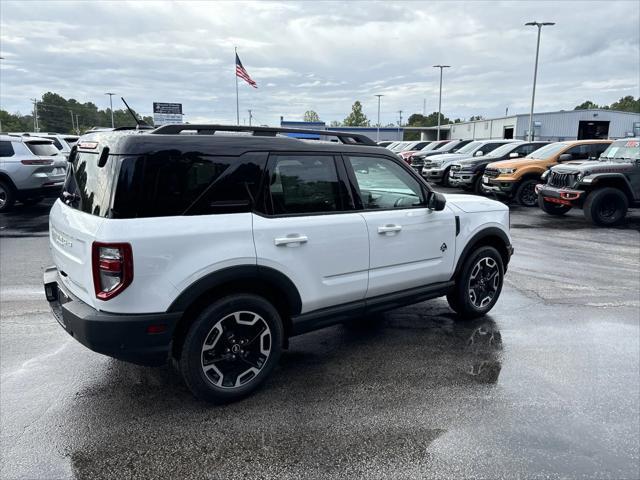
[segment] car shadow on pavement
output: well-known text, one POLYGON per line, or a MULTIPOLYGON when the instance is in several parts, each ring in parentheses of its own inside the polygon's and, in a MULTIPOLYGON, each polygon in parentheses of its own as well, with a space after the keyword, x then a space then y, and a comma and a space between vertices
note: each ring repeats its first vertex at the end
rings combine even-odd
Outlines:
POLYGON ((194 477, 229 478, 241 475, 245 468, 259 468, 261 477, 344 474, 347 463, 353 475, 361 475, 374 465, 392 474, 398 466, 389 465, 401 460, 409 465, 423 462, 427 448, 456 418, 447 412, 436 423, 416 418, 436 407, 443 389, 452 392, 451 408, 471 395, 479 395, 498 382, 501 368, 502 339, 497 326, 489 317, 466 323, 455 322, 453 314, 428 302, 293 338, 272 378, 260 391, 240 402, 215 407, 193 399, 173 367, 145 368, 111 360, 102 379, 78 392, 72 405, 78 421, 69 427, 67 450, 75 475, 80 478, 114 478, 125 469, 131 476, 194 477))

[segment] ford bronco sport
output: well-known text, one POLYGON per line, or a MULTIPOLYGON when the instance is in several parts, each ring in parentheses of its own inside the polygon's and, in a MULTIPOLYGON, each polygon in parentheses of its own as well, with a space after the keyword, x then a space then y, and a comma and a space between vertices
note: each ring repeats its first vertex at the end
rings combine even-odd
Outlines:
POLYGON ((151 365, 175 359, 188 387, 197 397, 214 402, 233 401, 255 390, 272 371, 289 337, 367 314, 443 296, 462 319, 486 314, 497 302, 512 251, 507 207, 490 199, 435 193, 404 161, 364 136, 345 133, 271 128, 204 125, 167 125, 148 132, 102 132, 84 135, 71 153, 64 189, 50 213, 50 246, 55 265, 44 272, 45 293, 57 320, 68 333, 91 350, 126 361, 151 365), (340 143, 287 137, 288 132, 337 137, 340 143))
POLYGON ((606 226, 616 225, 624 221, 628 207, 640 207, 640 138, 618 140, 611 144, 607 150, 602 153, 599 160, 577 164, 569 163, 553 167, 542 176, 547 183, 536 185, 539 205, 544 211, 552 215, 562 215, 574 207, 583 209, 585 217, 595 225, 606 226))
POLYGON ((514 200, 521 205, 528 207, 537 206, 537 196, 534 188, 539 182, 542 174, 550 167, 559 163, 582 160, 597 159, 602 152, 611 144, 612 140, 580 140, 578 141, 556 142, 543 147, 536 150, 522 159, 506 160, 491 163, 486 166, 482 179, 482 192, 493 194, 501 198, 514 200))

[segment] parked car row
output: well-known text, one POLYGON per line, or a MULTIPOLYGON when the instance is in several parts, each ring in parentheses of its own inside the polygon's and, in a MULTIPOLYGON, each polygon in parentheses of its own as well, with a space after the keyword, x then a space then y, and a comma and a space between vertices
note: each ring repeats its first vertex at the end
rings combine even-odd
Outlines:
POLYGON ((398 142, 388 145, 423 176, 429 182, 465 189, 476 194, 490 195, 528 207, 538 206, 551 215, 561 215, 573 208, 582 208, 588 220, 597 225, 615 225, 624 220, 628 207, 640 205, 640 162, 638 150, 640 143, 638 139, 616 140, 585 140, 557 142, 512 140, 448 140, 428 142, 421 150, 416 150, 416 142, 398 142))
POLYGON ((58 149, 53 139, 44 137, 20 134, 0 134, 0 213, 4 213, 12 209, 17 200, 26 205, 33 205, 48 196, 58 196, 66 175, 67 157, 62 149, 58 149))

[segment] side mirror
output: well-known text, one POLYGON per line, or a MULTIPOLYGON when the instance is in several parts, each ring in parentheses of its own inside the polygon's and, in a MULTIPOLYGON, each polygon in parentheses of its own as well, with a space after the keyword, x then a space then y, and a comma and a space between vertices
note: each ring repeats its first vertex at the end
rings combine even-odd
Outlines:
POLYGON ((483 156, 484 154, 482 150, 478 150, 480 151, 475 152, 474 156, 479 157, 479 156, 483 156))
POLYGON ((568 154, 564 153, 566 154, 561 154, 558 159, 559 162, 563 162, 572 160, 573 158, 574 157, 570 154, 568 154))
POLYGON ((444 210, 446 203, 446 199, 444 195, 440 193, 434 192, 429 192, 428 197, 427 203, 427 207, 432 210, 439 211, 444 210))
POLYGON ((520 154, 516 152, 513 152, 509 154, 509 158, 519 158, 520 154))

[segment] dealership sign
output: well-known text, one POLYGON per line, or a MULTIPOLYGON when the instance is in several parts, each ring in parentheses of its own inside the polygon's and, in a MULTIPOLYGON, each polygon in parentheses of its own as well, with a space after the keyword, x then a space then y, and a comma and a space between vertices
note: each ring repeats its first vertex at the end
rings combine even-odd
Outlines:
POLYGON ((153 102, 153 113, 154 123, 156 126, 170 124, 183 124, 182 104, 178 103, 153 102))

